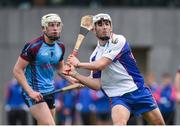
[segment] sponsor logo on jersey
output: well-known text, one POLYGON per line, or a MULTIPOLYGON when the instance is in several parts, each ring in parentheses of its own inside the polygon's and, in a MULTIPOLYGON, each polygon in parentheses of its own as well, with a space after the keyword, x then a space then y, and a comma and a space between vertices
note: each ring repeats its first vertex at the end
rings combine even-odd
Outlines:
POLYGON ((114 44, 117 44, 118 42, 118 38, 115 38, 117 39, 110 41, 114 44))

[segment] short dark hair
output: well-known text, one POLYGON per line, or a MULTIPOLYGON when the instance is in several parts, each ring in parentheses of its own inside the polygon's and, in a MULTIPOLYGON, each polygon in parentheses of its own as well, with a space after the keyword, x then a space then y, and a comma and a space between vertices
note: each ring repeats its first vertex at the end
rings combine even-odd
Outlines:
POLYGON ((162 78, 171 78, 171 74, 167 72, 162 74, 162 78))

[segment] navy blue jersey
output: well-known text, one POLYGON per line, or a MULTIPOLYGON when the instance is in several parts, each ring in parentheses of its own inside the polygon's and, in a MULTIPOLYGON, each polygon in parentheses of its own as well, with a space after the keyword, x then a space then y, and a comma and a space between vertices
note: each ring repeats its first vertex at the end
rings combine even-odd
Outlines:
POLYGON ((65 52, 65 48, 63 43, 59 41, 55 41, 53 44, 49 44, 45 43, 43 36, 41 36, 33 41, 26 44, 20 56, 25 60, 29 62, 25 70, 25 75, 28 83, 32 88, 33 90, 38 91, 42 93, 46 93, 51 91, 54 90, 54 84, 53 86, 54 81, 54 77, 57 66, 59 63, 59 62, 63 60, 64 52, 65 52))
POLYGON ((22 110, 23 108, 23 110, 27 109, 27 108, 23 99, 21 95, 22 89, 22 87, 20 85, 16 80, 12 80, 8 85, 8 86, 6 94, 6 99, 5 97, 6 103, 6 107, 5 105, 6 110, 18 109, 22 110))

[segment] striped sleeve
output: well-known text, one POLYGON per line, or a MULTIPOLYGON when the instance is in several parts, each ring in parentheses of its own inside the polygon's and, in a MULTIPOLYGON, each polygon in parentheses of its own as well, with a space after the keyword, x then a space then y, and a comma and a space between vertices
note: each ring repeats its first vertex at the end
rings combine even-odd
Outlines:
POLYGON ((25 44, 25 45, 20 55, 22 59, 23 58, 25 60, 30 62, 31 61, 33 56, 32 57, 32 53, 33 55, 30 43, 29 43, 25 44))
POLYGON ((60 61, 62 61, 64 58, 65 51, 65 47, 63 43, 59 42, 58 43, 59 46, 62 50, 62 55, 59 60, 60 61))
POLYGON ((101 78, 101 71, 93 71, 92 74, 92 78, 101 78))

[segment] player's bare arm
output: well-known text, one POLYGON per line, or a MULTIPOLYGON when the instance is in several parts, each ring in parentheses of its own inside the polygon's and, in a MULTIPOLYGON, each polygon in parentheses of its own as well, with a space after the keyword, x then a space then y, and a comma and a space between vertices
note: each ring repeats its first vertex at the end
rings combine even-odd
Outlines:
POLYGON ((26 78, 24 74, 24 70, 29 63, 29 62, 25 60, 20 57, 19 57, 14 67, 13 72, 14 75, 17 80, 22 86, 23 88, 28 94, 31 98, 37 101, 40 101, 42 99, 42 95, 38 92, 34 91, 33 90, 28 84, 26 78))
POLYGON ((100 79, 99 78, 97 79, 92 79, 94 78, 84 76, 78 73, 74 76, 72 77, 75 77, 77 79, 83 84, 94 90, 99 90, 101 87, 100 83, 100 79))
POLYGON ((101 78, 91 78, 90 76, 86 76, 82 75, 75 70, 73 65, 71 65, 71 69, 68 73, 68 75, 78 80, 79 80, 79 82, 86 86, 87 86, 92 89, 97 90, 99 90, 101 88, 100 79, 101 78))
POLYGON ((81 62, 74 56, 72 55, 68 57, 68 62, 76 67, 80 68, 84 68, 90 70, 101 70, 105 69, 108 65, 112 63, 112 60, 108 58, 104 57, 100 58, 100 59, 89 63, 87 62, 81 62))

